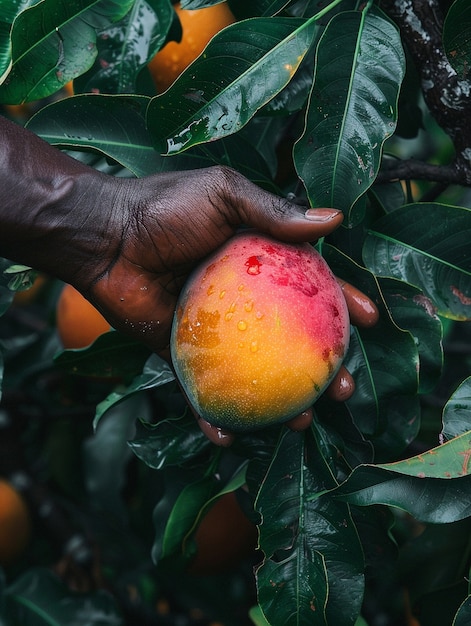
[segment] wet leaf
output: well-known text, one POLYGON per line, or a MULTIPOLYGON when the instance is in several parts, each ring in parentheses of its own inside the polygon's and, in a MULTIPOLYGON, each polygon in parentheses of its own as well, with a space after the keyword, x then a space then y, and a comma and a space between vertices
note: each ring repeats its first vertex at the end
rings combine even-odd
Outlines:
POLYGON ((159 501, 154 510, 153 517, 155 532, 155 538, 152 550, 152 561, 157 565, 167 557, 171 556, 174 562, 182 558, 182 549, 181 545, 184 537, 193 523, 199 509, 205 501, 217 491, 217 482, 213 475, 201 468, 195 470, 182 469, 168 473, 164 495, 159 501))
POLYGON ((194 538, 194 534, 207 513, 222 496, 232 493, 245 486, 246 478, 246 463, 242 463, 237 469, 228 482, 223 485, 219 484, 219 488, 217 492, 205 501, 199 509, 193 523, 189 528, 183 540, 182 546, 188 556, 192 556, 196 550, 196 544, 191 545, 194 538))
POLYGON ((11 30, 11 68, 4 82, 0 86, 0 102, 15 104, 44 98, 56 92, 68 82, 88 69, 92 64, 96 56, 96 32, 125 16, 133 4, 134 0, 71 0, 58 6, 51 2, 38 2, 18 15, 11 30))
POLYGON ((430 299, 419 289, 405 282, 392 279, 379 279, 379 284, 384 298, 392 318, 399 327, 411 333, 417 346, 419 358, 419 393, 430 393, 436 385, 442 372, 443 360, 443 352, 442 341, 443 331, 441 322, 430 299))
POLYGON ((288 84, 310 46, 317 29, 315 22, 301 19, 276 17, 249 19, 230 25, 218 33, 210 42, 203 52, 182 74, 166 92, 152 99, 147 112, 147 123, 158 151, 163 154, 174 154, 195 145, 227 136, 238 131, 251 119, 254 114, 288 84))
POLYGON ((308 67, 302 65, 285 88, 262 109, 262 113, 269 115, 288 115, 300 111, 306 102, 309 95, 312 84, 312 69, 309 65, 308 67))
POLYGON ((139 73, 162 46, 165 41, 173 19, 174 11, 170 0, 136 0, 128 14, 117 23, 101 31, 97 39, 97 53, 95 62, 88 72, 78 78, 74 83, 75 92, 113 93, 118 94, 131 94, 137 91, 136 84, 139 73))
POLYGON ((190 474, 187 470, 183 470, 178 474, 172 473, 172 479, 168 484, 168 488, 165 495, 155 508, 153 517, 156 530, 156 536, 152 552, 153 559, 156 564, 165 559, 170 557, 177 563, 180 558, 188 558, 189 554, 185 554, 187 548, 186 544, 201 518, 218 497, 243 485, 245 481, 245 465, 241 466, 224 486, 215 473, 215 464, 210 462, 204 470, 192 470, 190 474))
POLYGON ((355 380, 355 393, 346 403, 357 426, 367 439, 371 440, 379 457, 393 458, 407 447, 416 436, 420 425, 420 409, 417 396, 417 382, 418 354, 413 340, 409 333, 400 330, 387 320, 379 322, 372 330, 359 332, 356 328, 352 335, 351 345, 344 364, 355 380))
POLYGON ((471 430, 443 444, 416 456, 392 463, 373 465, 362 465, 355 468, 349 478, 336 490, 335 495, 348 503, 363 506, 383 504, 401 509, 408 512, 420 521, 432 523, 446 523, 460 520, 471 515, 471 504, 469 500, 469 491, 471 484, 471 430))
POLYGON ((131 396, 146 390, 158 387, 173 381, 174 375, 167 362, 153 353, 146 362, 140 374, 137 374, 129 385, 122 385, 118 387, 112 392, 101 402, 97 405, 94 420, 94 426, 96 427, 99 421, 107 411, 119 403, 131 396))
MULTIPOLYGON (((420 410, 417 394, 418 387, 419 353, 415 340, 410 332, 399 327, 393 318, 380 289, 380 285, 371 272, 354 262, 334 247, 323 245, 322 252, 326 260, 336 275, 356 286, 377 304, 380 316, 377 324, 371 328, 353 327, 349 347, 344 364, 355 380, 355 394, 346 402, 355 424, 363 434, 372 441, 377 455, 387 455, 387 459, 393 458, 407 446, 416 436, 420 423, 420 410)), ((417 316, 421 319, 424 311, 417 309, 417 316)))
POLYGON ((316 444, 312 433, 294 433, 286 429, 281 434, 279 443, 256 500, 256 508, 262 519, 259 529, 261 547, 266 557, 256 572, 259 602, 269 623, 290 624, 296 618, 296 623, 313 625, 331 623, 354 624, 360 608, 363 584, 363 559, 356 532, 347 507, 337 507, 337 503, 321 493, 333 486, 335 482, 316 444))
POLYGON ((93 95, 89 94, 70 97, 43 108, 28 122, 27 127, 50 143, 63 148, 93 150, 111 158, 137 176, 142 176, 159 170, 161 159, 152 146, 144 125, 144 112, 149 100, 147 96, 107 95, 93 95))
MULTIPOLYGON (((198 146, 181 154, 163 158, 155 151, 145 125, 145 110, 150 99, 146 96, 112 95, 86 95, 74 96, 44 107, 27 123, 27 127, 48 142, 61 148, 76 151, 75 156, 81 156, 77 151, 92 151, 114 161, 136 177, 141 177, 165 171, 188 170, 220 164, 232 166, 258 185, 276 191, 264 156, 254 147, 253 138, 254 134, 249 123, 242 132, 213 143, 198 146)), ((90 165, 98 169, 97 164, 91 160, 90 165)))
POLYGON ((315 414, 319 421, 317 425, 317 439, 318 445, 322 452, 324 459, 339 482, 350 472, 352 468, 362 463, 372 462, 374 458, 373 446, 362 434, 354 422, 350 411, 345 402, 340 403, 332 400, 325 395, 317 400, 314 408, 315 414))
POLYGON ((10 0, 0 0, 0 85, 1 85, 11 69, 12 60, 11 37, 11 31, 13 22, 18 15, 29 6, 35 3, 35 0, 25 0, 13 2, 10 0))
POLYGON ((399 90, 405 71, 405 61, 399 34, 394 25, 378 9, 340 13, 332 19, 318 44, 315 75, 303 135, 296 143, 294 151, 296 169, 306 188, 312 206, 330 206, 349 212, 354 203, 374 182, 379 167, 383 142, 394 132, 397 119, 397 102, 399 90))
POLYGON ((394 277, 418 286, 432 301, 438 313, 443 316, 461 320, 471 319, 471 254, 469 244, 469 239, 471 232, 471 210, 467 208, 429 203, 417 203, 400 208, 385 216, 374 224, 365 241, 363 254, 366 266, 380 276, 394 277))
POLYGON ((105 378, 116 378, 126 381, 140 373, 144 364, 149 357, 151 351, 145 345, 115 331, 111 331, 101 335, 87 348, 65 350, 56 355, 54 361, 56 365, 65 371, 75 375, 105 378))
POLYGON ((159 421, 155 424, 150 424, 139 422, 133 439, 129 441, 129 445, 138 458, 154 469, 178 465, 190 461, 209 448, 210 443, 199 427, 193 415, 186 414, 181 417, 159 421))

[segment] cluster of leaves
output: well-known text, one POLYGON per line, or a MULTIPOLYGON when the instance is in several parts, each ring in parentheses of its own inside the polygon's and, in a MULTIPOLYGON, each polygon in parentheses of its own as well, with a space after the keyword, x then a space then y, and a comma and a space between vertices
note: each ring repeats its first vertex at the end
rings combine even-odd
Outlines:
MULTIPOLYGON (((230 165, 264 188, 307 201, 311 206, 333 206, 344 211, 344 225, 318 247, 336 274, 365 292, 380 309, 380 322, 369 330, 353 327, 345 364, 356 381, 356 394, 342 405, 323 398, 315 405, 315 420, 310 431, 295 434, 282 426, 239 437, 231 450, 214 449, 187 414, 138 422, 130 447, 147 466, 165 474, 166 490, 155 510, 154 563, 164 570, 185 562, 193 552, 191 538, 199 519, 219 495, 246 485, 251 495, 263 558, 255 573, 260 611, 252 613, 257 624, 374 624, 380 571, 387 580, 400 543, 398 529, 411 518, 425 525, 432 537, 436 523, 462 529, 470 517, 470 378, 465 378, 443 401, 440 414, 424 440, 423 401, 438 385, 444 368, 443 337, 450 328, 471 319, 471 214, 464 191, 454 189, 442 194, 442 201, 414 201, 413 193, 398 182, 378 184, 377 177, 384 160, 399 159, 413 149, 444 164, 449 156, 440 154, 442 141, 417 92, 412 61, 405 53, 400 33, 376 1, 259 0, 230 2, 238 21, 215 36, 204 51, 164 94, 156 94, 145 64, 174 32, 174 13, 170 0, 71 0, 65 5, 46 0, 39 2, 0 2, 0 101, 8 105, 48 97, 73 78, 75 95, 43 107, 28 123, 29 128, 53 144, 99 167, 104 157, 124 175, 135 176, 221 164, 230 165)), ((136 376, 97 405, 95 422, 98 429, 116 406, 158 388, 161 395, 171 388, 172 374, 166 364, 113 336, 82 352, 64 353, 56 359, 57 366, 91 375, 104 363, 115 374, 124 366, 136 376)), ((443 43, 459 64, 471 56, 468 21, 461 19, 467 0, 456 0, 449 11, 443 43)), ((453 608, 455 626, 468 623, 471 601, 466 588, 453 608)), ((185 0, 181 6, 193 9, 216 3, 210 0, 185 0)), ((464 579, 470 564, 466 558, 454 576, 464 579)), ((21 269, 12 268, 3 283, 23 275, 21 269)), ((462 553, 470 549, 463 538, 462 553)))

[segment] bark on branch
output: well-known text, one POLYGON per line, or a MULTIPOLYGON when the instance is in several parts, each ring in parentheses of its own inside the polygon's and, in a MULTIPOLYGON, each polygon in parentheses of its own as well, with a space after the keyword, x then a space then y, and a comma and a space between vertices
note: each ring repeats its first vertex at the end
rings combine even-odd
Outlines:
POLYGON ((467 186, 469 184, 466 171, 457 167, 455 163, 448 165, 437 165, 413 159, 405 160, 384 160, 380 171, 376 179, 378 183, 383 183, 398 180, 422 180, 446 184, 467 186))
MULTIPOLYGON (((423 164, 420 169, 417 164, 410 163, 404 167, 403 172, 406 178, 424 178, 428 180, 435 169, 435 176, 432 180, 471 186, 471 81, 464 77, 460 77, 450 63, 443 47, 442 39, 444 18, 437 0, 383 0, 381 5, 383 9, 396 23, 401 31, 402 39, 409 51, 419 73, 425 101, 431 113, 437 122, 450 137, 455 149, 455 159, 452 165, 441 168, 423 164), (443 169, 443 173, 439 175, 439 169, 443 169)), ((384 171, 381 175, 384 181, 387 175, 384 171)), ((397 179, 398 169, 394 173, 397 179)))

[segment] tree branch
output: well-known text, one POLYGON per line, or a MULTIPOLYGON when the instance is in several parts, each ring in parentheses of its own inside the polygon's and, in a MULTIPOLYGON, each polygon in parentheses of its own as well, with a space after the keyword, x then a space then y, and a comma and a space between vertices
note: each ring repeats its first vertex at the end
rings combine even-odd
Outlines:
POLYGON ((376 179, 378 183, 383 183, 398 180, 423 180, 444 183, 451 185, 460 185, 465 186, 469 185, 465 171, 457 167, 455 163, 447 166, 441 165, 436 165, 412 159, 406 160, 384 160, 380 171, 376 179))
MULTIPOLYGON (((448 60, 442 43, 443 25, 443 16, 437 0, 382 0, 382 8, 397 24, 401 32, 402 38, 408 49, 419 73, 425 101, 431 113, 438 123, 451 138, 455 149, 455 160, 452 166, 446 166, 444 174, 452 177, 447 182, 471 186, 471 81, 459 76, 448 60)), ((422 165, 422 173, 432 174, 432 166, 422 165)), ((436 168, 436 177, 432 180, 445 182, 443 176, 438 173, 440 168, 436 168)))

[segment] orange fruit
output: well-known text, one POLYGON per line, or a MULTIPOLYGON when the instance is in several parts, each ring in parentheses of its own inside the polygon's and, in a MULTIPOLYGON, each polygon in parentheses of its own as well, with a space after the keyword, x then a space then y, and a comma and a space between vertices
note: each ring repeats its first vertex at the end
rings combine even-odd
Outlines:
POLYGON ((68 96, 67 97, 74 95, 73 81, 72 80, 70 81, 64 85, 63 90, 64 96, 68 96))
POLYGON ((349 344, 350 322, 346 302, 340 286, 323 257, 309 244, 287 244, 255 231, 244 231, 234 236, 195 269, 180 293, 172 328, 170 347, 174 370, 188 400, 197 414, 213 425, 235 432, 247 432, 287 421, 308 409, 333 380, 341 365, 349 344))
POLYGON ((211 38, 222 29, 236 20, 226 1, 212 6, 194 10, 181 9, 180 3, 174 6, 181 23, 182 31, 182 38, 180 42, 170 41, 158 52, 150 62, 148 66, 159 93, 165 91, 174 81, 203 50, 211 38))
POLYGON ((32 109, 32 103, 24 103, 22 104, 7 104, 3 105, 6 113, 10 118, 22 124, 26 122, 31 116, 34 112, 32 109))
POLYGON ((83 348, 89 345, 100 335, 110 330, 110 325, 96 308, 78 292, 75 288, 66 283, 59 297, 56 310, 56 322, 58 333, 64 348, 69 349, 83 348))
POLYGON ((26 503, 20 494, 10 483, 3 479, 0 479, 0 565, 6 565, 18 558, 25 549, 29 540, 31 533, 31 520, 29 510, 26 503))
POLYGON ((234 492, 230 492, 221 496, 209 510, 203 518, 195 533, 195 540, 197 547, 197 552, 188 569, 190 574, 199 575, 212 575, 228 570, 244 559, 255 553, 257 547, 258 533, 256 526, 246 515, 241 508, 234 492))

